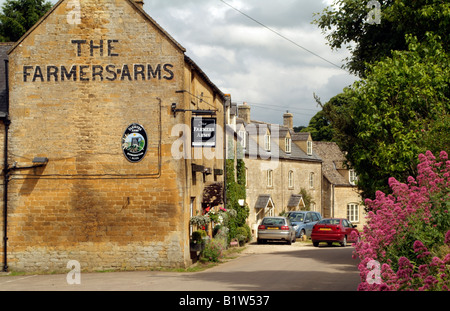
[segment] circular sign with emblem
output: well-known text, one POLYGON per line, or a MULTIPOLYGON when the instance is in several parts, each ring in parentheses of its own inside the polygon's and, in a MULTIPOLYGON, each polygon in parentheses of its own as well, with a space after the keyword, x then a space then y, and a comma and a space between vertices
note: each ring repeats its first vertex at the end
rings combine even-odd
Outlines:
POLYGON ((139 124, 134 123, 127 127, 124 133, 122 140, 122 144, 123 152, 128 161, 135 163, 141 161, 145 155, 147 150, 147 135, 145 129, 139 124))

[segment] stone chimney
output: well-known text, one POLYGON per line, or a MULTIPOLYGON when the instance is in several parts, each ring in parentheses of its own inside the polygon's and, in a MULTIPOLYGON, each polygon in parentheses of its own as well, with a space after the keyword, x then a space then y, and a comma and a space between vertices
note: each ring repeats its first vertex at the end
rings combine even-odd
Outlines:
POLYGON ((244 120, 245 123, 248 124, 250 123, 250 106, 245 102, 242 104, 244 105, 238 106, 238 117, 244 120))
POLYGON ((143 9, 144 3, 144 1, 142 0, 134 0, 135 3, 142 9, 143 9))
POLYGON ((288 128, 291 129, 293 129, 293 114, 288 111, 283 115, 283 125, 288 128))

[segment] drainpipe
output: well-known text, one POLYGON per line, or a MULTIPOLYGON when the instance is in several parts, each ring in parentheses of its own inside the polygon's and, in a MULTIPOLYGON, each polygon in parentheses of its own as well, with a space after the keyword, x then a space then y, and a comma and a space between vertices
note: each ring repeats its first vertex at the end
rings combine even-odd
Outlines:
POLYGON ((5 125, 4 156, 4 166, 3 170, 4 178, 3 201, 4 219, 3 227, 4 231, 3 238, 3 250, 4 254, 3 267, 3 271, 6 272, 8 271, 7 258, 7 245, 8 237, 7 233, 8 217, 8 183, 9 179, 8 158, 8 132, 10 123, 9 114, 9 87, 8 64, 8 60, 5 60, 5 73, 6 95, 6 115, 3 120, 5 125))
POLYGON ((227 97, 227 98, 224 103, 223 122, 223 137, 222 142, 223 140, 223 174, 223 208, 227 210, 227 201, 226 197, 227 193, 226 188, 227 183, 226 182, 227 175, 226 171, 227 167, 227 124, 226 119, 227 105, 229 102, 229 109, 231 109, 231 97, 227 97))
POLYGON ((331 213, 332 213, 331 217, 334 218, 335 216, 335 186, 336 185, 332 184, 332 199, 331 197, 332 201, 331 208, 332 209, 331 213))

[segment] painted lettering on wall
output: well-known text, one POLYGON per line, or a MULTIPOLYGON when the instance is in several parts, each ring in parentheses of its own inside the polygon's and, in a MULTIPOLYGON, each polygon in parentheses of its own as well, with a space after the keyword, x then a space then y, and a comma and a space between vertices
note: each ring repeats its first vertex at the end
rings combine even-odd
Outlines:
MULTIPOLYGON (((23 82, 42 82, 87 81, 141 81, 164 80, 172 80, 174 77, 173 65, 169 63, 161 64, 163 63, 150 64, 146 63, 128 64, 121 64, 107 63, 109 64, 63 65, 23 65, 23 82)), ((79 40, 75 39, 70 42, 74 49, 74 55, 78 57, 106 57, 109 59, 113 59, 119 56, 116 49, 119 40, 114 39, 93 41, 95 40, 79 40)))

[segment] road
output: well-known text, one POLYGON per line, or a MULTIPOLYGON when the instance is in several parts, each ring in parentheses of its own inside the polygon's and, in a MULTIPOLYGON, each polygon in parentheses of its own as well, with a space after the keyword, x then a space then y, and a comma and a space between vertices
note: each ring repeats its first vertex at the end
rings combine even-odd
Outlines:
POLYGON ((0 276, 0 291, 355 291, 359 283, 359 272, 357 268, 357 261, 351 258, 353 247, 325 246, 317 248, 297 242, 292 245, 270 244, 264 245, 250 244, 240 256, 209 269, 201 272, 172 272, 150 271, 95 273, 81 273, 80 284, 68 285, 65 274, 46 275, 0 276))

